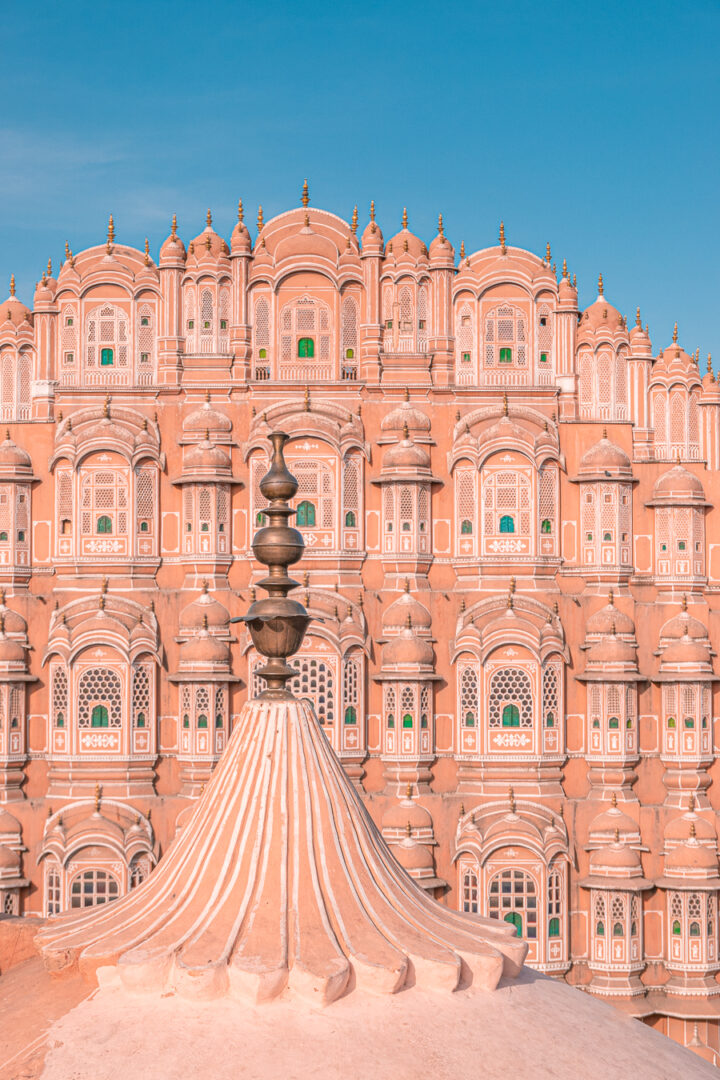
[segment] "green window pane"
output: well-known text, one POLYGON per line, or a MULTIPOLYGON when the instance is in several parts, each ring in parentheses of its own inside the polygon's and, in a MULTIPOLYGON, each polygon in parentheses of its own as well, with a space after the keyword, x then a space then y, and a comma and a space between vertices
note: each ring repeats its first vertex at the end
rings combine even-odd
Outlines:
POLYGON ((347 511, 345 518, 345 527, 356 527, 356 514, 352 511, 347 511))
POLYGON ((522 936, 522 918, 519 912, 515 911, 511 911, 505 915, 504 920, 505 921, 513 925, 517 928, 518 936, 522 936))
POLYGON ((314 340, 311 338, 300 338, 298 344, 298 358, 314 358, 314 340))
POLYGON ((553 712, 548 712, 546 716, 546 727, 550 728, 554 727, 555 720, 553 712))
POLYGON ((357 713, 355 707, 351 706, 348 706, 345 711, 344 718, 344 723, 347 725, 355 725, 357 722, 357 713))
POLYGON ((604 923, 601 921, 599 921, 596 926, 596 932, 597 936, 604 936, 605 932, 604 923))
POLYGON ((101 366, 110 366, 114 364, 114 352, 112 348, 103 348, 101 351, 101 366))
POLYGON ((512 363, 512 348, 500 348, 500 358, 499 356, 500 363, 512 363))
POLYGON ((560 923, 559 918, 553 918, 549 919, 549 923, 548 932, 550 937, 556 937, 560 936, 560 923))
POLYGON ((111 518, 105 515, 101 515, 97 520, 96 532, 99 534, 108 534, 112 533, 112 522, 111 518))
POLYGON ((675 937, 681 935, 681 926, 679 920, 674 920, 672 928, 672 932, 675 937))
POLYGON ((403 715, 403 725, 402 723, 403 728, 413 728, 413 719, 411 714, 408 713, 403 715))
POLYGON ((145 715, 142 711, 137 715, 136 726, 139 728, 144 728, 146 725, 146 720, 145 715))
POLYGON ((345 355, 347 360, 348 359, 354 359, 354 349, 350 348, 348 348, 345 355))
POLYGON ((546 363, 548 359, 548 355, 545 351, 540 354, 540 362, 542 363, 546 363))
POLYGON ((500 533, 515 533, 514 519, 511 515, 503 515, 500 519, 500 533))
POLYGON ((223 727, 223 718, 222 714, 217 714, 215 724, 216 728, 219 729, 223 727))
POLYGON ((103 705, 96 705, 93 709, 91 715, 91 727, 96 728, 107 728, 109 725, 108 709, 103 705))
POLYGON ((393 713, 389 713, 387 719, 387 724, 389 729, 395 729, 395 721, 393 713))
POLYGON ((520 716, 518 706, 514 704, 509 704, 504 706, 502 716, 502 727, 520 727, 520 716))
POLYGON ((613 936, 622 937, 624 932, 623 929, 622 924, 616 921, 613 926, 613 936))
POLYGON ((465 727, 475 727, 475 718, 472 712, 468 711, 465 716, 465 727))
POLYGON ((198 728, 205 729, 209 726, 208 725, 207 716, 204 714, 200 714, 198 717, 197 724, 198 728))
POLYGON ((472 522, 468 519, 464 519, 461 524, 461 534, 466 535, 471 535, 473 531, 472 522))
POLYGON ((609 722, 609 728, 614 729, 619 729, 619 719, 616 717, 610 717, 609 722))
POLYGON ((541 532, 544 534, 549 534, 551 531, 551 523, 549 519, 543 519, 541 526, 541 532))
POLYGON ((299 505, 297 511, 296 524, 301 527, 314 527, 316 523, 316 512, 315 505, 311 502, 304 500, 299 505))

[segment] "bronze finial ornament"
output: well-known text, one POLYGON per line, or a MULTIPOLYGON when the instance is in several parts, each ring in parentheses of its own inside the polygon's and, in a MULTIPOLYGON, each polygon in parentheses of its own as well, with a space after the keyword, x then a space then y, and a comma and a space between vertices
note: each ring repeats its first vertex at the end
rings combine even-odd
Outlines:
POLYGON ((256 533, 252 546, 256 559, 268 567, 269 574, 257 583, 269 593, 267 597, 252 603, 246 615, 235 618, 230 622, 246 622, 257 651, 267 658, 267 663, 256 672, 266 680, 267 688, 258 696, 262 699, 282 700, 293 696, 285 687, 286 682, 297 674, 285 660, 299 649, 311 618, 302 603, 288 597, 288 593, 300 585, 288 576, 287 567, 299 561, 304 549, 303 537, 298 530, 288 525, 289 516, 295 513, 287 503, 298 490, 298 481, 288 470, 284 459, 283 448, 289 437, 285 432, 275 431, 269 437, 273 447, 271 467, 260 483, 260 491, 270 504, 263 512, 270 522, 256 533))

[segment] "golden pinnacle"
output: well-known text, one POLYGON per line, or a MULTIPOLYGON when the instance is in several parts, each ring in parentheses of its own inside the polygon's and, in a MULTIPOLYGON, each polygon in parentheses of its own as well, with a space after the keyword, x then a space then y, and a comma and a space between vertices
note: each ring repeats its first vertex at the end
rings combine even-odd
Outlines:
POLYGON ((302 207, 307 208, 309 204, 309 194, 308 181, 306 177, 303 184, 301 199, 302 207))

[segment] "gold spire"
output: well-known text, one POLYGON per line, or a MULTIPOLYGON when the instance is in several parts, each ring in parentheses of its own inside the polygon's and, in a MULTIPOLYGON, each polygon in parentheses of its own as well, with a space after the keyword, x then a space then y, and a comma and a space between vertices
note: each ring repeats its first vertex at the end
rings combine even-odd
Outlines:
POLYGON ((510 579, 509 589, 511 594, 514 594, 516 590, 516 579, 513 575, 510 579))
POLYGON ((305 212, 304 221, 304 226, 307 230, 310 226, 309 214, 305 212))
POLYGON ((613 792, 611 799, 611 804, 613 808, 617 808, 617 797, 616 792, 613 792))
POLYGON ((614 591, 610 588, 608 595, 608 602, 610 606, 614 606, 614 591))
POLYGON ((562 269, 562 276, 563 280, 567 280, 568 278, 567 262, 565 258, 563 258, 562 269))
POLYGON ((110 396, 111 395, 107 394, 104 401, 103 410, 103 417, 108 418, 110 414, 110 396))
POLYGON ((412 834, 412 827, 410 821, 407 821, 405 829, 406 835, 409 839, 410 838, 412 834))
POLYGON ((242 199, 241 197, 238 201, 238 223, 242 225, 244 221, 244 211, 242 199))
POLYGON ((375 204, 374 200, 371 200, 370 207, 370 218, 371 222, 375 222, 375 204))
POLYGON ((603 276, 600 272, 598 279, 598 295, 602 297, 604 294, 604 289, 603 276))
POLYGON ((605 427, 603 427, 602 436, 603 439, 607 439, 608 437, 607 432, 607 428, 605 427))
POLYGON ((310 200, 309 195, 308 181, 306 177, 303 184, 301 199, 302 207, 307 208, 310 200))
POLYGON ((688 607, 687 594, 683 594, 682 601, 682 610, 683 612, 687 612, 688 607))
POLYGON ((409 249, 409 244, 407 239, 406 237, 403 243, 403 249, 406 253, 409 249))
POLYGON ((258 208, 257 220, 257 224, 258 232, 262 230, 264 226, 263 209, 261 204, 258 208))
POLYGON ((505 392, 503 395, 503 414, 506 418, 509 413, 508 400, 507 395, 505 392))
POLYGON ((404 592, 407 594, 411 593, 410 592, 410 581, 408 577, 407 576, 404 580, 404 592))
POLYGON ((510 812, 515 815, 516 809, 516 803, 515 799, 514 790, 511 785, 508 789, 508 796, 510 808, 510 812))
POLYGON ((65 244, 65 257, 66 261, 70 259, 71 252, 70 249, 68 241, 66 241, 65 244))
POLYGON ((149 240, 146 236, 144 244, 144 262, 146 266, 150 265, 151 261, 149 253, 149 240))
POLYGON ((504 221, 501 220, 500 224, 499 237, 499 242, 501 250, 501 254, 506 255, 506 246, 504 225, 504 221))
POLYGON ((176 237, 177 231, 177 217, 176 213, 173 213, 171 227, 171 235, 176 237))
POLYGON ((358 207, 359 206, 355 205, 352 213, 351 230, 353 234, 357 234, 358 224, 358 207))
POLYGON ((574 272, 573 277, 573 279, 572 284, 573 282, 573 287, 576 288, 577 286, 577 276, 574 272))
POLYGON ((310 391, 309 386, 306 384, 304 395, 304 412, 311 412, 310 391))
POLYGON ((108 245, 112 244, 115 238, 115 232, 114 221, 112 213, 110 213, 109 217, 107 235, 107 241, 108 245))
POLYGON ((444 237, 444 232, 443 217, 442 213, 439 213, 438 218, 438 234, 442 237, 444 237))
POLYGON ((464 241, 461 241, 460 250, 460 257, 461 259, 465 258, 466 255, 464 241))
POLYGON ((96 813, 100 813, 101 797, 101 787, 99 783, 100 782, 96 782, 95 789, 95 795, 94 799, 95 803, 95 809, 96 813))
POLYGON ((15 281, 15 276, 12 272, 10 280, 10 296, 15 297, 16 286, 15 281))
POLYGON ((695 798, 693 793, 691 792, 689 796, 688 803, 688 809, 690 812, 694 812, 695 806, 695 798))
POLYGON ((620 835, 619 828, 617 828, 616 827, 614 836, 615 844, 619 844, 620 840, 620 835))
POLYGON ((697 838, 696 837, 696 827, 694 822, 692 822, 690 828, 690 837, 693 839, 697 838))
POLYGON ((47 276, 50 277, 52 276, 52 259, 50 258, 48 259, 47 268, 47 276))
POLYGON ((208 208, 206 215, 206 226, 211 228, 212 224, 212 217, 211 210, 208 208))
POLYGON ((546 244, 545 260, 549 265, 551 262, 551 245, 549 241, 546 244))
POLYGON ((408 218, 407 209, 405 206, 403 210, 402 221, 402 227, 405 231, 408 227, 408 218))
POLYGON ((210 235, 206 236, 205 245, 207 251, 210 251, 212 243, 210 235))
POLYGON ((409 430, 408 426, 407 421, 404 421, 403 426, 403 438, 406 442, 409 438, 409 430))
POLYGON ((678 341, 678 326, 677 321, 674 324, 672 340, 675 345, 678 341))
POLYGON ((711 354, 712 353, 708 352, 707 357, 707 370, 709 374, 712 374, 712 359, 711 354))

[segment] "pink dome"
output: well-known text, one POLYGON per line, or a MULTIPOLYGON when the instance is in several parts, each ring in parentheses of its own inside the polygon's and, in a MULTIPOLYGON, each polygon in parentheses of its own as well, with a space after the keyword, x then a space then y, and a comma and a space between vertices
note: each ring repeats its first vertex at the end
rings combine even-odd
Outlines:
POLYGON ((430 465, 430 456, 422 447, 418 446, 409 438, 405 438, 400 442, 387 450, 383 460, 383 469, 395 468, 400 469, 427 469, 430 465))
POLYGON ((409 401, 405 401, 386 415, 381 422, 381 432, 403 432, 406 424, 410 432, 421 432, 426 435, 431 429, 431 420, 426 414, 412 406, 409 401))
POLYGON ((398 802, 394 802, 386 811, 382 819, 382 830, 389 829, 406 830, 408 823, 412 830, 432 830, 433 824, 431 814, 415 800, 408 798, 398 802))
MULTIPOLYGON (((361 242, 361 249, 363 254, 382 254, 384 247, 384 238, 381 230, 373 218, 366 227, 362 235, 361 242)), ((372 212, 374 215, 374 208, 372 212)))
POLYGON ((216 233, 212 227, 212 216, 208 209, 206 227, 199 235, 194 238, 191 244, 195 258, 199 261, 209 257, 216 260, 229 254, 229 250, 226 241, 216 233))
POLYGON ((598 284, 598 297, 580 316, 578 334, 582 335, 584 330, 597 331, 606 331, 611 334, 626 332, 625 321, 621 313, 605 299, 602 277, 600 274, 598 284))
POLYGON ((708 644, 703 645, 688 638, 679 641, 667 647, 664 651, 662 657, 662 663, 678 663, 703 665, 709 662, 708 644))
POLYGON ((660 632, 660 639, 672 638, 681 639, 687 637, 698 640, 708 640, 708 631, 704 624, 686 611, 682 611, 665 623, 660 632))
POLYGON ((383 667, 432 667, 434 658, 432 644, 424 638, 418 637, 410 626, 405 628, 399 635, 383 646, 383 667))
POLYGON ((590 870, 595 872, 611 870, 618 871, 637 870, 641 865, 639 854, 636 850, 622 844, 612 844, 611 846, 594 851, 590 854, 590 870))
POLYGON ((0 470, 4 472, 18 470, 24 470, 31 471, 32 465, 30 456, 26 451, 22 449, 11 439, 9 431, 6 431, 6 438, 0 445, 0 470))
POLYGON ((6 636, 0 636, 0 664, 25 664, 25 650, 17 641, 6 636))
POLYGON ((577 303, 577 289, 573 286, 571 282, 567 277, 562 277, 558 286, 558 298, 560 303, 564 305, 568 305, 572 304, 574 307, 577 303))
POLYGON ((595 837, 601 834, 614 834, 616 830, 622 835, 635 835, 639 833, 639 825, 635 820, 616 807, 612 805, 609 809, 596 816, 590 824, 589 831, 590 837, 595 837))
POLYGON ((432 853, 426 845, 409 840, 393 845, 392 852, 402 867, 408 871, 433 870, 434 866, 432 853))
POLYGON ((201 596, 188 605, 182 610, 179 621, 180 631, 198 630, 206 626, 211 630, 225 630, 229 624, 230 615, 224 605, 204 590, 201 596))
POLYGON ((0 871, 14 871, 19 873, 20 867, 20 856, 19 852, 14 851, 5 846, 0 846, 0 871))
POLYGON ((239 200, 238 209, 238 221, 233 230, 231 237, 231 254, 252 254, 252 243, 248 228, 244 223, 244 216, 242 200, 239 200))
POLYGON ((409 230, 407 226, 407 213, 404 209, 401 230, 392 237, 386 246, 386 257, 389 253, 397 259, 406 254, 416 260, 427 256, 427 249, 423 241, 409 230))
POLYGON ((0 809, 0 837, 10 838, 11 837, 20 839, 22 830, 19 822, 8 810, 0 809))
POLYGON ((632 619, 615 606, 614 603, 609 603, 588 617, 586 624, 586 635, 600 634, 607 635, 613 633, 613 627, 617 635, 635 635, 635 625, 632 619))
POLYGON ((201 632, 200 634, 181 645, 180 652, 180 660, 184 663, 205 664, 226 664, 229 659, 229 649, 226 643, 221 641, 205 632, 201 632))
POLYGON ((208 431, 213 434, 229 434, 232 430, 232 423, 228 416, 222 412, 213 408, 207 399, 202 406, 189 413, 183 423, 183 435, 204 435, 208 431))
POLYGON ((687 869, 699 869, 710 870, 717 873, 718 869, 718 860, 716 851, 712 848, 698 843, 696 839, 691 839, 680 845, 665 856, 665 866, 667 870, 674 869, 682 870, 687 869))
POLYGON ((597 664, 635 664, 635 647, 619 637, 611 635, 604 638, 590 648, 587 654, 588 663, 597 664))
POLYGON ((677 840, 685 842, 691 835, 691 827, 694 826, 695 837, 699 840, 718 840, 714 825, 691 811, 669 822, 665 830, 665 839, 670 841, 677 840))
POLYGON ((409 615, 413 629, 426 631, 431 628, 432 618, 428 609, 411 595, 409 591, 405 591, 391 604, 387 607, 383 615, 382 622, 383 630, 406 627, 409 615))
POLYGON ((231 463, 229 456, 222 448, 214 444, 209 439, 205 439, 192 447, 185 453, 184 464, 184 470, 195 470, 207 472, 212 471, 226 471, 230 469, 231 463))
POLYGON ((705 500, 705 494, 703 486, 699 478, 680 465, 678 464, 658 478, 655 484, 653 492, 653 499, 684 499, 689 497, 694 501, 705 500))
POLYGON ((16 327, 27 321, 29 324, 32 320, 31 310, 15 297, 11 295, 7 300, 0 305, 0 329, 2 329, 3 324, 7 322, 12 323, 16 327))
POLYGON ((590 448, 582 457, 579 469, 580 473, 610 470, 619 470, 630 472, 632 468, 630 459, 624 451, 608 439, 604 434, 600 441, 590 448))
POLYGON ((442 215, 439 215, 438 233, 431 242, 429 249, 429 255, 431 262, 435 265, 445 265, 454 267, 455 259, 455 250, 443 233, 442 215))
POLYGON ((171 233, 166 239, 161 246, 159 254, 159 264, 167 263, 184 262, 186 258, 186 250, 183 242, 176 232, 176 218, 173 216, 173 227, 171 233))

